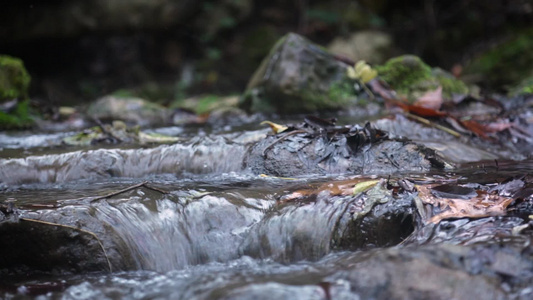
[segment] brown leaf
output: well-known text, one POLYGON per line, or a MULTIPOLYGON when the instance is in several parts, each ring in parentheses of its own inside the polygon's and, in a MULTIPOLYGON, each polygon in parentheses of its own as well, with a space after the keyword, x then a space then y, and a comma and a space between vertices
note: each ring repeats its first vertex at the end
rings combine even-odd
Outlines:
POLYGON ((427 92, 422 96, 417 99, 414 103, 415 106, 418 106, 435 110, 439 110, 441 108, 443 101, 442 92, 442 88, 440 85, 436 90, 427 92))
POLYGON ((316 196, 320 193, 326 191, 332 196, 342 195, 344 196, 349 195, 353 195, 356 190, 354 188, 363 183, 370 183, 374 184, 378 181, 364 178, 357 178, 353 179, 328 182, 318 186, 311 186, 305 189, 297 190, 281 197, 279 199, 281 203, 289 202, 293 201, 300 200, 314 196, 316 196))
POLYGON ((425 205, 430 205, 434 208, 437 208, 441 211, 424 221, 427 223, 438 223, 444 219, 457 218, 480 218, 489 216, 504 215, 507 207, 512 203, 514 199, 493 194, 482 191, 478 191, 477 196, 467 200, 450 198, 437 198, 432 195, 430 190, 430 186, 421 186, 417 185, 416 187, 419 193, 419 197, 425 205))
POLYGON ((490 130, 484 125, 476 121, 472 120, 459 120, 460 124, 483 139, 490 140, 491 138, 487 134, 493 132, 490 130))

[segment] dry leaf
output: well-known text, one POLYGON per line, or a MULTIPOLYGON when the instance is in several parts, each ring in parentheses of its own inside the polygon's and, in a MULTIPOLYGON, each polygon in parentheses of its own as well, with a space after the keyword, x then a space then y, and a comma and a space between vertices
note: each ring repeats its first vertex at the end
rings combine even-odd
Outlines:
POLYGON ((428 220, 423 220, 427 223, 438 223, 444 219, 457 218, 479 218, 500 215, 504 215, 507 207, 512 203, 514 199, 493 194, 488 193, 483 191, 479 191, 477 196, 467 200, 450 198, 440 198, 434 197, 431 193, 430 186, 421 186, 417 185, 416 187, 419 193, 419 198, 422 200, 423 204, 430 205, 434 208, 438 208, 440 212, 434 215, 428 220))
POLYGON ((325 183, 321 185, 295 191, 289 194, 282 196, 280 199, 281 202, 287 202, 318 195, 320 192, 328 191, 329 195, 332 196, 342 195, 345 196, 350 195, 354 195, 357 190, 359 194, 360 193, 369 189, 377 184, 381 180, 368 180, 364 178, 358 178, 354 179, 338 181, 325 183))

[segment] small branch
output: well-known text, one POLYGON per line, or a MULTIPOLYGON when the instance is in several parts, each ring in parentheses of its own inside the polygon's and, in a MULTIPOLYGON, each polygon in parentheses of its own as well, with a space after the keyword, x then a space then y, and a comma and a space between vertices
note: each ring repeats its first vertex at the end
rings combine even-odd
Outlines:
POLYGON ((156 191, 162 194, 169 194, 170 192, 151 185, 147 185, 149 184, 145 182, 143 185, 145 188, 155 191, 156 191))
POLYGON ((101 241, 97 236, 96 234, 90 231, 82 229, 72 226, 68 225, 64 225, 50 222, 32 219, 24 218, 20 218, 21 221, 25 221, 37 223, 47 225, 66 228, 72 229, 80 232, 88 234, 94 238, 98 243, 102 250, 107 262, 109 270, 109 272, 112 272, 112 267, 109 258, 103 245, 101 241))
POLYGON ((265 159, 266 157, 267 151, 271 148, 276 144, 282 141, 288 137, 295 134, 301 133, 305 133, 308 132, 302 129, 298 129, 298 130, 291 131, 285 134, 266 147, 265 148, 262 153, 262 155, 265 159))
POLYGON ((118 191, 116 191, 106 195, 97 197, 90 200, 90 202, 112 197, 131 190, 144 186, 149 182, 145 181, 144 182, 134 185, 128 187, 118 191))
POLYGON ((451 129, 438 124, 432 122, 427 119, 421 117, 410 113, 406 113, 406 116, 420 122, 425 124, 436 128, 452 135, 459 138, 460 136, 461 138, 461 134, 451 129))

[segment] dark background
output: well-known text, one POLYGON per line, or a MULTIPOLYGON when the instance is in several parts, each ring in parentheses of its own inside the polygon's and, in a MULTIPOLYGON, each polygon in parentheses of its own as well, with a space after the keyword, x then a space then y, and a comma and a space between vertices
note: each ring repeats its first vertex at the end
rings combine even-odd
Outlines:
MULTIPOLYGON (((390 55, 409 53, 421 56, 428 64, 450 70, 455 67, 455 74, 466 74, 471 62, 505 43, 522 38, 520 47, 512 49, 501 58, 493 58, 491 63, 531 70, 533 65, 533 51, 523 51, 533 45, 533 1, 517 0, 470 1, 398 0, 321 1, 303 0, 282 1, 236 0, 209 1, 135 0, 128 1, 114 0, 36 0, 2 1, 0 13, 0 53, 21 57, 32 77, 31 95, 55 104, 70 104, 91 100, 119 89, 129 89, 146 98, 165 103, 199 93, 225 94, 242 92, 249 78, 276 40, 288 32, 297 32, 324 46, 337 37, 348 36, 356 31, 372 29, 387 33, 394 39, 390 55)), ((500 70, 496 76, 485 74, 465 78, 484 87, 498 91, 514 80, 500 70)))

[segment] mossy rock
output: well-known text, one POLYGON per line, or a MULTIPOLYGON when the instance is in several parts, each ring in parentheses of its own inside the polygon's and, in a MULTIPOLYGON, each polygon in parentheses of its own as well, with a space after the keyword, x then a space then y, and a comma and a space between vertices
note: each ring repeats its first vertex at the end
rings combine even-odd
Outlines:
POLYGON ((378 72, 379 77, 386 82, 401 95, 406 97, 412 102, 427 92, 434 90, 441 86, 445 100, 451 100, 454 94, 468 94, 468 87, 462 81, 455 79, 450 73, 438 68, 433 69, 422 61, 419 57, 411 55, 405 55, 390 59, 383 65, 374 67, 378 72))
POLYGON ((0 55, 0 102, 12 100, 17 98, 24 101, 28 96, 28 88, 31 80, 30 76, 26 70, 23 63, 20 59, 5 55, 0 55))
POLYGON ((9 104, 9 108, 0 109, 0 129, 16 129, 29 127, 34 123, 30 115, 28 95, 28 90, 31 78, 20 59, 5 55, 0 55, 0 103, 14 101, 9 104))
POLYGON ((28 128, 33 124, 33 120, 30 116, 29 101, 25 100, 23 101, 19 101, 14 108, 8 112, 3 112, 5 111, 0 110, 0 129, 15 129, 28 128))
POLYGON ((335 110, 344 108, 351 104, 355 104, 357 100, 352 82, 346 76, 346 65, 338 61, 330 54, 321 47, 294 33, 289 33, 277 42, 252 77, 240 102, 240 107, 248 111, 270 113, 274 112, 286 114, 297 113, 311 113, 320 110, 335 110))

